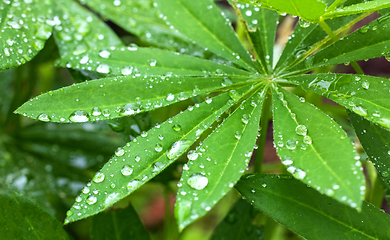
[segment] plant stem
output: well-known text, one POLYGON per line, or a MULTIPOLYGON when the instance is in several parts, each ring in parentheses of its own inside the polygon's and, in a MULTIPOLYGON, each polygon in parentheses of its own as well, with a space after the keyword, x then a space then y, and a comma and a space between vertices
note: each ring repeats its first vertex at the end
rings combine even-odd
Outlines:
POLYGON ((254 166, 254 171, 257 173, 261 173, 262 169, 262 163, 264 152, 267 135, 268 126, 269 120, 271 116, 271 112, 272 98, 270 93, 269 89, 265 95, 262 112, 260 124, 260 136, 258 140, 258 148, 256 152, 256 154, 254 166))
MULTIPOLYGON (((324 19, 320 18, 320 21, 319 19, 318 23, 321 27, 328 35, 333 41, 334 42, 338 41, 339 39, 339 38, 325 22, 324 19)), ((351 64, 351 65, 358 74, 364 74, 363 70, 360 67, 356 61, 352 61, 351 64)))

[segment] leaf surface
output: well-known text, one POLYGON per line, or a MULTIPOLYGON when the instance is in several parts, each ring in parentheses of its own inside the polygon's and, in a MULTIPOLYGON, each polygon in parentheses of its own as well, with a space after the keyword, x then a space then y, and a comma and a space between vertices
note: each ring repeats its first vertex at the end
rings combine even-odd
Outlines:
POLYGON ((334 101, 352 111, 364 117, 368 120, 378 124, 386 128, 390 129, 390 103, 388 100, 388 95, 390 91, 390 83, 389 79, 371 76, 344 74, 311 74, 288 78, 287 80, 328 98, 334 101))
MULTIPOLYGON (((146 182, 154 177, 173 162, 189 148, 200 136, 204 131, 208 129, 217 118, 234 103, 231 99, 228 93, 225 93, 200 104, 195 106, 191 106, 185 111, 175 116, 161 124, 142 134, 124 147, 117 150, 115 154, 95 176, 92 180, 77 198, 71 209, 74 213, 65 220, 65 223, 79 220, 98 213, 109 207, 121 199, 127 196, 146 182)), ((249 87, 243 87, 241 94, 247 91, 249 87)))
POLYGON ((242 178, 236 186, 239 191, 251 204, 298 234, 308 239, 319 240, 348 239, 348 240, 387 239, 390 237, 390 233, 387 227, 390 223, 390 216, 370 204, 364 201, 361 212, 359 212, 326 196, 322 195, 315 190, 306 186, 305 184, 288 176, 278 175, 248 175, 242 178), (316 224, 308 228, 308 223, 316 224))
POLYGON ((51 35, 53 23, 51 13, 51 1, 47 0, 38 0, 34 1, 0 1, 0 7, 1 11, 0 18, 0 29, 1 31, 0 46, 2 50, 0 54, 0 71, 21 65, 32 59, 44 46, 46 41, 51 35))
POLYGON ((249 162, 257 137, 262 106, 264 95, 268 88, 264 86, 260 86, 256 92, 244 102, 222 123, 211 133, 195 151, 190 152, 187 156, 189 160, 187 164, 183 166, 183 171, 179 186, 175 208, 175 216, 181 230, 194 221, 208 212, 234 185, 245 170, 249 162))
POLYGON ((356 153, 346 134, 337 123, 325 114, 315 107, 301 100, 296 96, 282 88, 273 89, 274 136, 274 140, 278 156, 291 174, 296 178, 316 189, 321 193, 328 195, 339 201, 349 205, 355 208, 360 209, 364 195, 364 190, 365 184, 360 161, 355 159, 356 153))
POLYGON ((139 48, 135 47, 119 48, 112 47, 104 49, 88 51, 77 56, 68 56, 61 59, 58 63, 60 66, 85 70, 93 70, 99 72, 117 75, 169 75, 196 76, 213 75, 220 74, 218 75, 229 74, 248 75, 248 72, 235 68, 198 58, 180 54, 170 51, 153 48, 139 48))
POLYGON ((198 77, 170 77, 121 76, 94 80, 73 85, 49 92, 32 99, 21 106, 16 112, 42 121, 61 122, 82 122, 104 120, 117 118, 123 116, 127 116, 165 106, 181 101, 200 94, 204 94, 223 87, 245 82, 248 77, 208 77, 204 78, 198 77))
POLYGON ((67 234, 63 228, 61 223, 40 208, 36 205, 32 203, 24 197, 16 193, 0 194, 0 225, 1 223, 0 233, 3 239, 33 239, 31 240, 55 239, 64 240, 69 238, 67 234))
POLYGON ((367 12, 374 11, 390 7, 390 2, 387 0, 372 0, 374 1, 369 1, 356 4, 348 6, 342 8, 338 8, 331 12, 327 12, 326 14, 323 15, 323 19, 332 18, 348 15, 357 14, 367 12))
POLYGON ((118 209, 111 211, 107 212, 103 212, 97 215, 92 218, 91 231, 91 240, 105 240, 109 239, 114 240, 127 240, 131 239, 144 240, 149 240, 150 238, 133 207, 131 205, 124 209, 118 209))
POLYGON ((157 6, 163 15, 172 27, 193 41, 202 46, 236 64, 249 70, 254 70, 254 65, 248 53, 242 46, 235 34, 229 22, 225 17, 221 16, 221 13, 217 6, 210 0, 200 1, 172 0, 156 0, 157 6))

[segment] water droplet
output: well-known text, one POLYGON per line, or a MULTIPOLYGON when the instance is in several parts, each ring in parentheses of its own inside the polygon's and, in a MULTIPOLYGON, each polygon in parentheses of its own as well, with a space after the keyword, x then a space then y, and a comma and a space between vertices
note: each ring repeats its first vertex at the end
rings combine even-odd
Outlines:
POLYGON ((142 182, 138 180, 134 180, 130 181, 127 185, 127 188, 129 191, 134 190, 143 184, 142 183, 142 182))
POLYGON ((301 17, 299 20, 299 24, 302 28, 306 28, 310 26, 311 23, 302 19, 301 17))
POLYGON ((390 174, 386 171, 382 171, 381 174, 382 177, 388 177, 389 175, 390 174))
POLYGON ((99 56, 106 59, 109 58, 110 54, 111 53, 106 50, 101 50, 103 51, 99 52, 99 56))
POLYGON ((87 35, 90 31, 91 30, 90 25, 87 23, 88 22, 82 19, 76 19, 76 21, 74 23, 76 30, 83 36, 87 35))
POLYGON ((78 46, 73 50, 73 54, 75 55, 79 55, 86 52, 88 49, 89 48, 85 45, 81 44, 80 45, 76 45, 78 46))
POLYGON ((139 162, 141 160, 140 156, 136 156, 135 159, 136 162, 139 162))
POLYGON ((82 190, 82 193, 87 194, 90 192, 89 188, 88 187, 84 187, 82 190))
POLYGON ((41 40, 37 39, 37 41, 36 39, 32 45, 34 48, 34 49, 39 50, 43 48, 45 44, 45 42, 41 40))
POLYGON ((365 116, 367 116, 367 110, 364 108, 360 106, 354 106, 352 110, 357 114, 358 114, 364 117, 365 116))
POLYGON ((241 117, 241 121, 245 124, 248 124, 249 120, 249 116, 247 114, 243 114, 242 119, 241 117))
POLYGON ((103 64, 98 65, 98 67, 96 69, 97 72, 105 74, 110 73, 110 69, 109 65, 103 63, 103 64))
POLYGON ((292 150, 294 150, 295 149, 298 142, 297 140, 293 139, 292 140, 288 140, 286 143, 286 145, 287 149, 292 150))
POLYGON ((232 85, 233 83, 230 77, 224 77, 222 83, 220 84, 224 87, 232 85))
POLYGON ((235 136, 235 138, 240 139, 242 136, 242 134, 238 131, 236 131, 235 136))
POLYGON ((305 136, 307 133, 307 129, 305 125, 298 125, 295 130, 295 132, 299 135, 305 136))
POLYGON ((133 169, 128 165, 124 165, 124 166, 121 170, 122 175, 127 176, 131 175, 133 171, 133 169))
POLYGON ((384 118, 382 118, 378 120, 377 123, 382 126, 388 128, 390 128, 390 119, 384 118))
POLYGON ((89 58, 89 56, 87 55, 83 57, 82 57, 80 61, 79 60, 80 64, 86 64, 88 62, 89 58))
POLYGON ((173 101, 175 97, 173 94, 169 93, 166 99, 168 101, 173 101))
POLYGON ((187 181, 187 184, 192 188, 197 190, 201 190, 205 188, 207 186, 208 182, 208 178, 200 174, 196 173, 192 175, 191 175, 187 181))
POLYGON ((152 59, 148 61, 150 66, 152 67, 156 66, 157 61, 153 59, 152 59))
POLYGON ((334 196, 335 192, 334 193, 333 189, 325 189, 325 195, 329 196, 330 197, 334 196))
POLYGON ((311 143, 312 145, 312 140, 310 136, 306 135, 303 137, 303 142, 310 145, 311 143))
POLYGON ((97 202, 97 200, 96 196, 92 195, 90 196, 89 196, 87 200, 86 199, 87 204, 91 205, 97 202))
POLYGON ((196 160, 198 158, 199 154, 193 150, 192 150, 188 152, 187 157, 189 160, 196 160))
POLYGON ((158 143, 157 143, 155 147, 155 151, 157 152, 161 152, 163 149, 162 145, 158 143))
POLYGON ((93 178, 93 180, 95 183, 99 183, 103 181, 105 179, 105 175, 103 173, 99 172, 97 172, 93 178))
POLYGON ((77 202, 81 202, 82 200, 81 196, 77 196, 75 200, 77 202))
POLYGON ((89 121, 89 117, 88 113, 87 113, 84 111, 79 110, 74 112, 70 115, 69 119, 70 121, 79 123, 81 122, 85 122, 89 121))
POLYGON ((234 90, 230 90, 228 93, 229 97, 234 101, 238 100, 242 97, 241 96, 238 92, 234 90))
POLYGON ((265 184, 264 182, 262 185, 263 188, 266 188, 267 186, 266 182, 265 184))
POLYGON ((369 30, 369 26, 368 27, 367 25, 362 27, 358 30, 360 31, 358 32, 365 33, 369 30))
POLYGON ((121 74, 124 75, 128 75, 132 74, 133 70, 133 67, 131 66, 126 66, 121 69, 121 74))
POLYGON ((38 116, 38 120, 46 122, 50 121, 50 119, 48 115, 44 113, 43 113, 38 116))
POLYGON ((115 155, 118 157, 123 156, 125 152, 126 151, 122 148, 118 148, 115 152, 115 155))
POLYGON ((72 210, 68 210, 66 213, 67 217, 69 217, 73 215, 73 211, 72 210))
POLYGON ((173 125, 172 129, 175 131, 180 131, 181 130, 181 126, 178 124, 174 124, 176 125, 173 125))
POLYGON ((51 26, 44 24, 42 25, 40 25, 37 29, 36 36, 35 34, 36 38, 43 40, 46 40, 51 36, 52 28, 51 26))
POLYGON ((370 83, 365 81, 362 82, 362 87, 367 90, 369 89, 370 83))
POLYGON ((144 131, 142 132, 141 133, 141 137, 147 137, 148 135, 149 134, 145 131, 144 131))
POLYGON ((99 107, 94 107, 91 112, 91 115, 97 117, 95 116, 100 116, 102 113, 99 107))
POLYGON ((292 163, 293 165, 293 161, 291 159, 287 159, 282 162, 282 163, 287 166, 291 165, 292 163))
POLYGON ((304 171, 300 169, 296 169, 293 174, 294 177, 301 180, 305 178, 306 174, 306 172, 304 172, 304 171))
POLYGON ((187 148, 191 146, 193 142, 188 140, 180 140, 182 141, 178 141, 174 143, 173 143, 169 150, 167 151, 167 155, 168 159, 172 160, 173 159, 178 157, 183 153, 185 152, 187 148))
POLYGON ((164 167, 164 164, 161 162, 156 162, 153 164, 153 168, 152 170, 153 172, 157 172, 161 171, 164 167))
POLYGON ((251 10, 247 10, 245 13, 245 15, 249 17, 250 16, 252 16, 252 11, 251 10))

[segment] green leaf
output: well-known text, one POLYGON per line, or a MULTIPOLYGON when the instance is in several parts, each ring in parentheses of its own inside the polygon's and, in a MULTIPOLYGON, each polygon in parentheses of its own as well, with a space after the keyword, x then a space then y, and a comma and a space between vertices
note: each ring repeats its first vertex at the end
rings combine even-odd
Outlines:
POLYGON ((53 23, 51 19, 51 0, 37 0, 35 1, 4 1, 0 2, 1 15, 0 18, 0 27, 1 31, 0 46, 2 50, 0 54, 0 71, 21 65, 32 59, 44 46, 46 41, 51 35, 53 23))
POLYGON ((349 207, 319 193, 315 190, 300 182, 288 176, 278 175, 248 175, 242 178, 238 183, 236 187, 245 198, 253 205, 274 219, 300 235, 308 239, 315 240, 351 239, 355 240, 378 239, 390 239, 390 234, 387 227, 390 223, 390 216, 368 203, 364 202, 362 208, 361 213, 349 207), (309 228, 308 223, 312 223, 309 228))
POLYGON ((174 0, 156 0, 157 6, 164 16, 172 27, 193 41, 202 46, 236 64, 249 70, 254 70, 254 65, 247 51, 243 48, 235 34, 229 22, 225 17, 221 16, 221 13, 217 6, 210 0, 198 1, 174 0))
POLYGON ((252 221, 256 212, 250 204, 241 198, 231 209, 228 214, 225 218, 217 227, 212 235, 211 240, 240 240, 244 238, 262 240, 263 238, 263 232, 262 227, 259 227, 252 224, 252 221))
POLYGON ((341 8, 336 9, 332 12, 328 12, 322 16, 325 19, 332 18, 349 15, 362 13, 367 12, 374 11, 390 7, 390 2, 387 0, 373 0, 371 1, 363 2, 361 3, 348 6, 341 8))
POLYGON ((390 129, 390 103, 388 100, 388 94, 390 91, 390 83, 389 79, 362 75, 340 74, 311 74, 288 78, 286 80, 294 83, 332 100, 352 111, 364 117, 368 120, 378 124, 386 128, 390 129))
POLYGON ((319 0, 254 0, 256 1, 250 0, 242 0, 240 1, 263 7, 270 8, 282 13, 287 13, 291 15, 300 17, 308 21, 314 22, 317 20, 325 13, 326 5, 323 1, 319 0))
POLYGON ((107 47, 110 46, 123 46, 122 42, 112 29, 103 22, 95 15, 81 6, 76 2, 72 0, 54 0, 54 12, 57 18, 56 26, 54 28, 54 36, 60 52, 61 57, 68 55, 80 55, 91 49, 107 47))
POLYGON ((131 205, 124 209, 118 209, 111 211, 107 212, 103 212, 97 215, 92 218, 91 231, 91 240, 105 240, 109 239, 114 240, 127 240, 131 239, 144 240, 149 240, 150 238, 133 207, 131 205))
POLYGON ((81 2, 115 23, 124 29, 139 37, 142 42, 169 49, 179 51, 182 53, 204 57, 205 50, 197 45, 191 42, 182 34, 171 29, 159 15, 158 9, 153 6, 153 0, 122 0, 114 3, 104 0, 91 0, 85 1, 81 1, 81 2))
POLYGON ((337 123, 325 114, 315 107, 282 88, 275 88, 273 92, 274 136, 274 140, 278 156, 291 174, 296 178, 316 189, 321 193, 325 194, 356 209, 360 209, 364 194, 365 181, 360 161, 355 159, 356 155, 355 151, 346 134, 337 123))
POLYGON ((37 239, 41 240, 46 239, 69 239, 68 235, 62 227, 62 224, 47 213, 21 195, 14 193, 8 194, 0 194, 0 225, 1 223, 0 233, 3 239, 30 239, 34 240, 37 239))
MULTIPOLYGON (((117 150, 114 157, 97 173, 93 179, 76 199, 76 201, 71 209, 74 214, 69 216, 65 221, 65 223, 79 220, 98 213, 102 211, 121 199, 127 196, 139 187, 154 177, 173 162, 189 148, 200 136, 204 131, 208 129, 217 118, 234 103, 227 92, 200 104, 194 106, 190 106, 187 110, 175 116, 163 123, 142 134, 124 147, 117 150)), ((244 92, 248 90, 247 86, 239 92, 244 92)))
POLYGON ((180 181, 175 208, 175 215, 181 230, 194 221, 208 212, 234 185, 238 180, 248 165, 258 133, 260 117, 262 110, 262 106, 264 95, 268 88, 263 85, 244 102, 222 123, 210 134, 196 150, 191 152, 187 155, 189 162, 183 168, 184 170, 180 181))
POLYGON ((390 134, 389 130, 377 125, 370 122, 364 118, 348 110, 348 116, 363 147, 378 172, 383 184, 388 192, 390 189, 390 134))
POLYGON ((122 76, 95 80, 73 85, 41 95, 27 102, 15 111, 26 116, 43 121, 60 122, 80 122, 104 120, 117 118, 123 116, 127 116, 165 106, 181 101, 200 94, 204 94, 223 87, 237 83, 241 83, 246 81, 248 77, 208 77, 204 78, 198 77, 169 77, 122 76))
POLYGON ((119 48, 112 47, 105 49, 88 51, 77 56, 68 56, 61 59, 58 63, 60 66, 85 70, 93 70, 98 72, 107 73, 118 75, 163 75, 176 75, 203 76, 208 74, 212 75, 219 74, 230 74, 247 75, 248 72, 210 61, 169 51, 152 48, 139 48, 135 47, 119 48))
POLYGON ((390 32, 387 26, 390 25, 390 14, 372 21, 370 24, 364 26, 358 30, 347 36, 309 57, 291 70, 292 71, 308 71, 314 68, 344 63, 348 63, 352 61, 381 57, 390 54, 389 43, 390 45, 390 32))

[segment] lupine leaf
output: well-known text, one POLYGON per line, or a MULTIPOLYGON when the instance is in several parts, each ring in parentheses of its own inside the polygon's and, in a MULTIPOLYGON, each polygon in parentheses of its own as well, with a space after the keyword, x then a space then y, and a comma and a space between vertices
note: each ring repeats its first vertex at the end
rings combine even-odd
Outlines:
POLYGON ((0 225, 1 223, 0 233, 3 239, 30 239, 34 240, 55 239, 62 240, 69 239, 68 235, 62 227, 61 223, 44 211, 21 195, 14 193, 10 193, 8 194, 0 194, 0 225))
POLYGON ((390 129, 390 103, 388 100, 388 94, 390 91, 390 83, 389 79, 371 76, 344 74, 312 74, 286 78, 287 80, 328 98, 371 121, 384 127, 390 129))
POLYGON ((361 213, 326 196, 322 195, 315 190, 300 182, 288 176, 280 175, 268 175, 258 174, 244 176, 238 183, 236 187, 239 191, 251 204, 288 228, 307 239, 320 240, 346 239, 350 240, 383 239, 390 239, 390 233, 387 227, 390 223, 390 216, 366 202, 363 203, 361 213), (308 223, 316 224, 308 228, 308 223))
POLYGON ((111 211, 107 212, 103 212, 97 215, 92 218, 91 231, 91 240, 127 240, 131 239, 144 240, 149 240, 150 238, 133 207, 131 205, 123 209, 118 209, 111 211))
POLYGON ((390 189, 390 134, 389 130, 377 125, 370 122, 361 116, 350 111, 348 111, 348 115, 350 120, 361 143, 365 151, 374 165, 382 180, 383 185, 388 192, 390 189))
POLYGON ((0 71, 21 65, 32 59, 44 46, 46 41, 51 35, 53 23, 52 19, 51 0, 37 0, 35 1, 0 1, 0 7, 1 11, 0 22, 1 35, 0 42, 1 51, 0 56, 0 71))
POLYGON ((80 55, 91 49, 113 46, 121 46, 123 45, 121 41, 111 28, 110 28, 95 15, 81 6, 76 2, 72 0, 54 0, 53 3, 56 16, 55 20, 56 24, 54 28, 54 36, 60 52, 61 57, 68 55, 80 55))
POLYGON ((250 56, 240 43, 233 30, 229 22, 222 16, 220 11, 211 0, 199 1, 173 0, 156 0, 157 6, 167 20, 175 29, 200 45, 236 64, 249 70, 253 70, 254 66, 250 56))
POLYGON ((296 178, 316 189, 321 193, 328 195, 355 208, 360 209, 364 194, 364 190, 365 184, 360 161, 355 159, 356 153, 346 134, 336 122, 315 107, 305 102, 301 99, 282 88, 273 89, 274 134, 274 139, 277 153, 289 172, 296 178))
POLYGON ((291 70, 292 72, 297 71, 309 71, 309 70, 317 67, 333 65, 343 63, 348 63, 352 61, 362 60, 384 56, 390 54, 390 32, 387 26, 390 25, 390 15, 386 15, 373 21, 369 24, 364 26, 358 30, 309 57, 291 70))
POLYGON ((112 47, 104 49, 88 51, 77 56, 68 56, 61 59, 57 64, 64 67, 81 69, 86 70, 90 70, 117 75, 133 75, 137 74, 146 75, 176 75, 203 76, 208 74, 212 75, 219 74, 230 74, 247 75, 248 72, 213 62, 198 58, 169 51, 152 48, 139 48, 135 47, 119 48, 112 47))
POLYGON ((246 81, 248 77, 185 77, 170 77, 121 76, 115 77, 100 79, 73 85, 41 95, 23 104, 16 112, 42 121, 61 122, 79 122, 94 121, 117 118, 123 116, 127 116, 165 106, 181 101, 200 94, 204 94, 223 87, 246 81))
POLYGON ((322 16, 325 19, 332 18, 349 15, 362 13, 367 12, 374 11, 390 7, 390 4, 388 0, 373 0, 371 1, 363 2, 361 3, 348 6, 342 8, 338 8, 332 12, 328 12, 322 16))
MULTIPOLYGON (((200 136, 204 131, 208 129, 217 118, 234 103, 227 92, 200 104, 195 106, 191 106, 185 111, 175 116, 163 123, 142 134, 124 147, 117 150, 114 157, 101 169, 78 197, 71 210, 74 214, 68 216, 65 223, 79 220, 98 213, 109 207, 116 202, 125 197, 142 185, 154 177, 173 162, 189 148, 200 136)), ((245 87, 241 93, 247 91, 249 87, 245 87)))
POLYGON ((181 230, 198 218, 204 215, 231 189, 241 176, 248 164, 257 138, 264 94, 269 88, 263 86, 237 108, 229 117, 206 138, 196 151, 190 152, 187 156, 189 161, 183 168, 184 170, 179 184, 178 195, 175 206, 175 215, 181 230))
POLYGON ((241 198, 231 209, 228 214, 225 218, 217 227, 212 235, 211 240, 240 240, 244 238, 250 239, 263 240, 263 231, 261 227, 256 226, 252 225, 253 218, 256 212, 250 204, 241 198))

